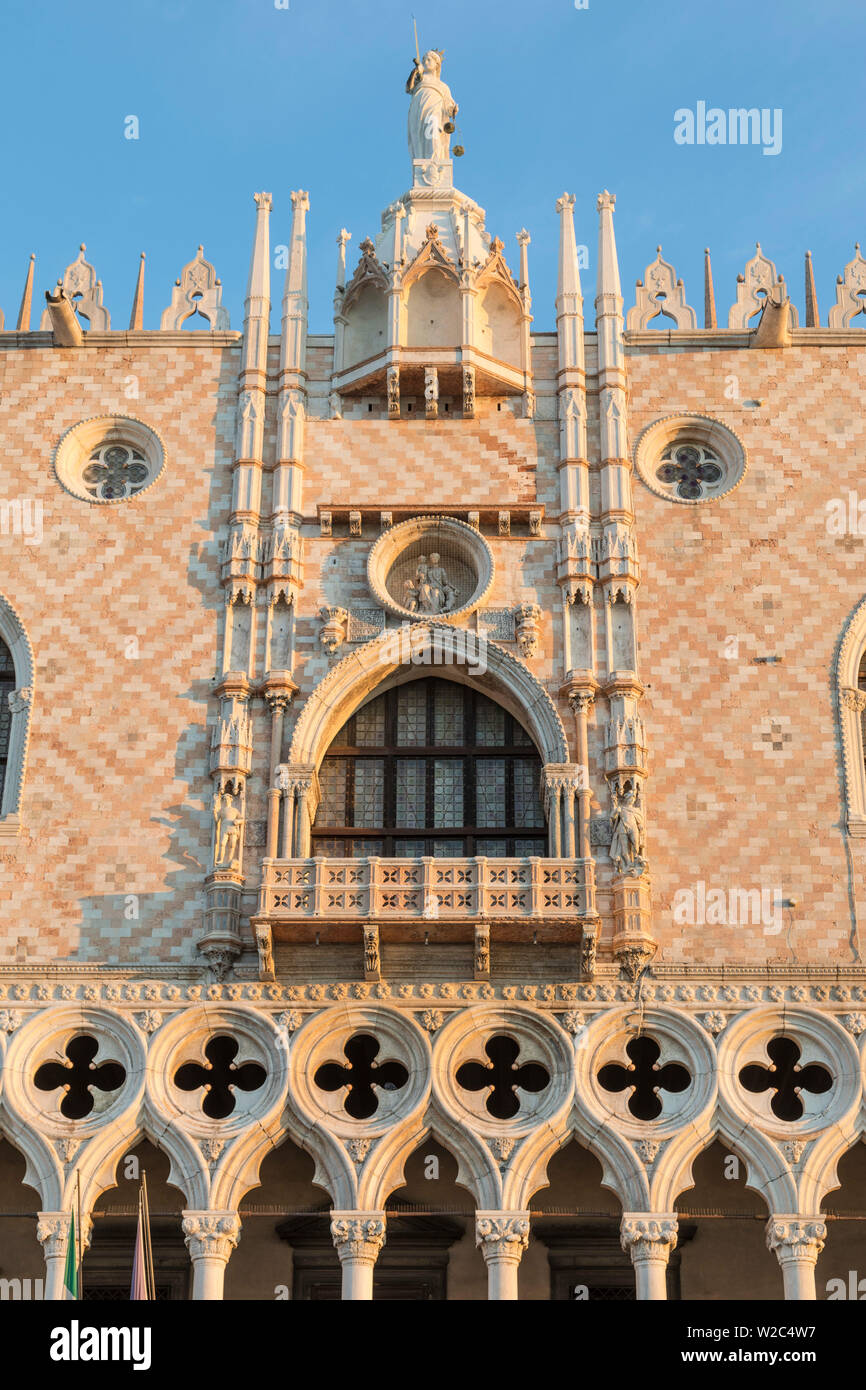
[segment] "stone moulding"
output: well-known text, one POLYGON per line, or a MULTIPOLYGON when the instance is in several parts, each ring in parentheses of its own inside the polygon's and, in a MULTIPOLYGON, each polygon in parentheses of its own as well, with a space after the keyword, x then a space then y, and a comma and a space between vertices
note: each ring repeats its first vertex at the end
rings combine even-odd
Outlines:
MULTIPOLYGON (((311 692, 298 715, 288 761, 317 767, 336 733, 357 708, 401 668, 399 642, 392 641, 394 630, 386 630, 380 637, 371 639, 339 661, 311 692)), ((487 641, 485 651, 487 668, 484 690, 510 710, 527 729, 545 763, 566 763, 569 759, 568 746, 562 722, 550 694, 522 660, 495 643, 487 641)), ((466 666, 465 633, 445 624, 435 624, 426 622, 440 634, 444 650, 452 643, 456 664, 466 666)))
POLYGON ((376 599, 387 611, 408 621, 431 621, 453 623, 465 618, 485 601, 493 584, 494 563, 492 550, 480 531, 450 516, 417 516, 395 526, 382 534, 369 551, 367 570, 369 586, 376 599), (448 544, 465 567, 474 572, 475 586, 471 595, 452 610, 434 613, 420 611, 414 612, 397 601, 387 588, 388 577, 401 555, 415 543, 427 542, 433 553, 443 541, 448 544))
POLYGON ((700 414, 678 413, 662 417, 650 423, 638 435, 633 448, 633 461, 635 469, 648 488, 658 496, 675 503, 692 507, 722 500, 739 486, 747 472, 748 460, 744 444, 740 438, 726 423, 700 414), (709 447, 717 454, 725 470, 724 483, 720 490, 709 496, 692 499, 675 496, 660 484, 656 472, 664 448, 675 442, 693 442, 709 447))

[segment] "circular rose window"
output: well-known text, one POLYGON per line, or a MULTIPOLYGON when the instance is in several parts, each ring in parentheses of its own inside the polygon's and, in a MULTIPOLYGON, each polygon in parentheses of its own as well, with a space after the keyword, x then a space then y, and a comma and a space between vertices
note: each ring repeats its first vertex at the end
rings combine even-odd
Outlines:
POLYGON ((464 617, 483 602, 493 582, 493 557, 489 545, 475 529, 453 518, 436 516, 412 519, 386 531, 372 547, 368 561, 368 580, 374 596, 389 611, 407 619, 451 622, 464 617))
POLYGON ((634 457, 636 471, 652 491, 670 501, 694 505, 721 498, 737 487, 746 473, 747 459, 742 443, 730 428, 718 421, 702 416, 677 415, 664 418, 648 426, 639 436, 635 444, 634 457))
POLYGON ((92 503, 114 503, 131 499, 149 487, 161 473, 164 466, 164 448, 158 435, 140 421, 130 417, 99 417, 79 423, 67 430, 58 443, 54 457, 54 472, 61 485, 74 496, 92 503))

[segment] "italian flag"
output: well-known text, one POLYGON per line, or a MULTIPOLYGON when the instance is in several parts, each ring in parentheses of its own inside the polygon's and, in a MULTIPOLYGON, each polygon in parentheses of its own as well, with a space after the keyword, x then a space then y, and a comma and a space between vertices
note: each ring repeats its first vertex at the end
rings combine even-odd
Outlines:
POLYGON ((64 1300, 78 1300, 79 1294, 78 1268, 77 1261, 75 1222, 74 1211, 70 1215, 70 1228, 67 1247, 67 1253, 65 1269, 63 1296, 64 1300))

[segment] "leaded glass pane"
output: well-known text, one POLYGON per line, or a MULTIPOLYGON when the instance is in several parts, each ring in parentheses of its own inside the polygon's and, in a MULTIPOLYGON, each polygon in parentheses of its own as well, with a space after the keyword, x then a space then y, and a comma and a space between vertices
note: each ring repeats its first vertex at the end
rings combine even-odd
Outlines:
POLYGON ((462 687, 446 682, 438 682, 434 689, 434 740, 435 745, 458 746, 464 743, 464 708, 462 687))
POLYGON ((351 848, 350 857, 357 859, 369 856, 382 856, 384 851, 383 847, 385 843, 380 839, 356 839, 351 842, 351 848))
POLYGON ((366 747, 382 747, 385 742, 385 696, 380 696, 362 708, 358 710, 355 716, 355 741, 357 746, 366 747))
POLYGON ((342 826, 346 825, 346 784, 348 761, 343 758, 332 758, 326 757, 321 766, 319 777, 321 799, 316 820, 317 827, 342 826))
POLYGON ((546 852, 546 842, 540 838, 525 839, 527 838, 519 838, 514 841, 514 857, 545 856, 546 852))
POLYGON ((340 838, 316 838, 313 843, 313 857, 338 858, 346 857, 346 841, 340 838))
POLYGON ((384 815, 384 760, 366 758, 355 761, 354 810, 354 826, 366 828, 378 828, 383 825, 384 815))
POLYGON ((516 746, 532 746, 532 741, 530 737, 515 718, 512 722, 513 728, 513 744, 516 746))
POLYGON ((482 839, 480 838, 476 840, 476 854, 489 857, 500 858, 508 857, 507 852, 507 841, 504 839, 482 839))
POLYGON ((401 858, 420 858, 425 853, 425 844, 423 840, 416 840, 396 839, 394 843, 394 857, 401 858))
POLYGON ((395 825, 400 828, 409 829, 425 829, 425 779, 426 764, 423 759, 409 759, 399 758, 395 764, 395 825))
POLYGON ((0 678, 7 677, 14 679, 14 666, 10 652, 6 644, 0 639, 0 678))
POLYGON ((421 683, 413 683, 399 688, 397 694, 397 745, 402 746, 426 745, 426 687, 421 683))
POLYGON ((481 828, 492 828, 501 827, 506 824, 506 762, 504 758, 481 758, 476 761, 476 823, 481 828))
POLYGON ((475 717, 476 733, 476 745, 481 746, 503 746, 505 742, 505 710, 484 697, 478 696, 476 702, 476 713, 475 717))
POLYGON ((539 766, 536 759, 515 758, 513 765, 514 783, 514 825, 521 827, 540 827, 544 824, 542 807, 538 790, 539 766))
POLYGON ((433 824, 435 828, 461 827, 464 823, 463 806, 463 759, 434 759, 434 791, 433 824))
POLYGON ((456 839, 446 840, 434 839, 432 842, 432 856, 435 858, 458 858, 463 856, 464 851, 464 847, 462 839, 456 839))

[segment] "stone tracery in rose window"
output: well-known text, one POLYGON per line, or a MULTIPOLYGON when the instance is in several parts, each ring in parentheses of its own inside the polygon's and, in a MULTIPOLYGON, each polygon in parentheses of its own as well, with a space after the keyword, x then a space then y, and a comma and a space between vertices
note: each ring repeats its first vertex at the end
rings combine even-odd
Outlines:
POLYGON ((150 479, 150 470, 143 454, 134 447, 112 442, 95 450, 82 472, 82 481, 86 490, 97 501, 122 500, 133 496, 144 488, 150 479))
POLYGON ((691 502, 713 494, 726 475, 717 455, 711 449, 699 444, 673 442, 663 453, 660 465, 656 471, 656 478, 678 497, 691 502))

